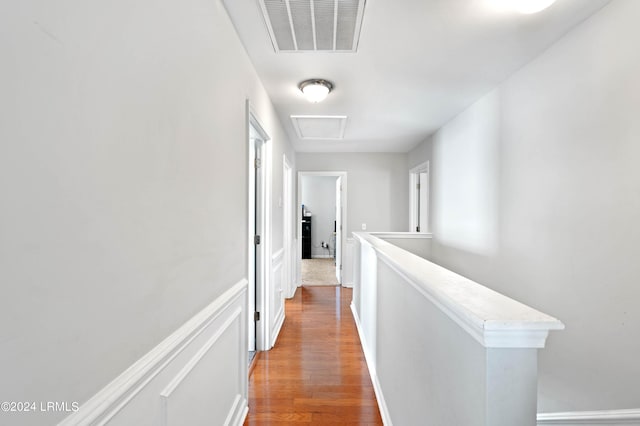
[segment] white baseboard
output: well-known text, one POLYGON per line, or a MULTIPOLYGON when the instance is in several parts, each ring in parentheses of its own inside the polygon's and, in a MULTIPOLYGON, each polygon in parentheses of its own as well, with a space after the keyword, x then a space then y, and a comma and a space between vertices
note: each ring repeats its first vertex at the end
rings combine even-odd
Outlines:
POLYGON ((237 395, 233 405, 225 421, 224 425, 231 425, 238 426, 243 425, 248 413, 248 405, 245 404, 243 408, 242 404, 246 401, 241 395, 237 395))
POLYGON ((332 255, 324 254, 312 254, 312 259, 318 259, 316 258, 326 259, 333 258, 333 256, 332 255))
POLYGON ((284 249, 280 249, 277 253, 273 255, 271 269, 272 273, 271 280, 271 284, 272 298, 270 306, 268 306, 267 311, 271 315, 269 324, 270 328, 268 349, 271 349, 275 344, 284 321, 285 311, 284 301, 286 294, 283 280, 284 276, 283 269, 284 249))
POLYGON ((284 322, 285 318, 284 308, 278 312, 275 319, 275 322, 272 334, 272 338, 271 347, 273 347, 274 346, 276 342, 284 322))
POLYGON ((537 416, 537 425, 549 425, 558 426, 562 425, 585 426, 616 426, 621 425, 632 426, 640 426, 640 409, 622 409, 618 410, 589 411, 575 412, 549 413, 539 413, 537 416))
POLYGON ((288 299, 290 299, 294 297, 297 290, 299 286, 298 284, 294 284, 291 289, 291 292, 285 297, 288 299))
POLYGON ((81 426, 115 424, 141 424, 139 419, 147 419, 144 424, 168 426, 206 424, 217 424, 235 426, 241 426, 247 411, 247 345, 246 302, 247 280, 243 279, 228 290, 136 362, 80 407, 78 411, 65 418, 58 426, 81 426), (205 404, 199 403, 203 398, 212 402, 205 404), (228 383, 222 390, 219 383, 228 383), (216 377, 217 381, 210 381, 209 377, 216 377))
POLYGON ((380 383, 378 379, 375 366, 371 360, 370 349, 366 342, 357 311, 356 310, 353 301, 350 306, 354 319, 363 350, 363 351, 374 389, 378 405, 384 426, 393 426, 390 415, 382 390, 380 383))

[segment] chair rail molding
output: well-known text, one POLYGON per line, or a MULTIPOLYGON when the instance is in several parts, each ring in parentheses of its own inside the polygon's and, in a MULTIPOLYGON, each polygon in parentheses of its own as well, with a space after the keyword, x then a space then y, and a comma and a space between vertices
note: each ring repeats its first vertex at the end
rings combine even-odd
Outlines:
POLYGON ((246 298, 247 280, 243 278, 188 321, 81 406, 77 412, 73 413, 60 422, 57 426, 74 426, 105 425, 113 421, 119 424, 154 425, 170 426, 184 424, 196 425, 207 424, 242 425, 248 409, 246 298), (197 402, 209 397, 216 402, 206 405, 197 402), (211 381, 206 377, 216 377, 221 380, 211 381), (226 383, 226 387, 221 389, 219 383, 226 383))

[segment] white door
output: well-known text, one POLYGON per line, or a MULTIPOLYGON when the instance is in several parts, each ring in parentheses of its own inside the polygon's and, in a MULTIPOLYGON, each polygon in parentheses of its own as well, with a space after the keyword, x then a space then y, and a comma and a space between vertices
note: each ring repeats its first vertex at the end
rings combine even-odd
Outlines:
POLYGON ((418 221, 417 228, 418 232, 428 232, 428 225, 427 221, 428 215, 428 187, 429 189, 428 175, 425 171, 418 174, 418 204, 418 211, 417 215, 418 221))
POLYGON ((336 214, 335 237, 335 254, 336 276, 338 283, 342 284, 342 178, 341 176, 336 179, 336 214))
MULTIPOLYGON (((257 237, 262 234, 262 229, 263 185, 262 169, 260 167, 261 150, 263 142, 254 136, 250 140, 249 191, 249 270, 248 279, 249 283, 248 288, 248 345, 249 351, 256 351, 256 321, 253 313, 258 312, 257 301, 258 289, 260 289, 261 267, 263 260, 257 242, 257 237)), ((258 133, 251 127, 251 134, 258 133)))

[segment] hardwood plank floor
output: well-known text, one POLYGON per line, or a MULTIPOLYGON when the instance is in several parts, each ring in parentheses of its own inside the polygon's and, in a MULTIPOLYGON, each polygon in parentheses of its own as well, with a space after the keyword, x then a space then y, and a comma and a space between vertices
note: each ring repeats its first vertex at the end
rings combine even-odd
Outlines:
POLYGON ((350 307, 353 290, 340 287, 300 287, 294 298, 286 301, 286 319, 275 347, 270 351, 262 352, 251 375, 249 385, 249 413, 245 426, 292 424, 323 425, 383 425, 350 307))

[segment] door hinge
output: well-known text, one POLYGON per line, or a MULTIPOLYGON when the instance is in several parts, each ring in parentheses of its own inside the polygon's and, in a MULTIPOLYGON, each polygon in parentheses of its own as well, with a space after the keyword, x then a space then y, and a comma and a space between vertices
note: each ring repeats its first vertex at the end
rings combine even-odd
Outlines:
POLYGON ((343 265, 341 263, 340 268, 341 271, 343 266, 343 265))
POLYGON ((254 321, 260 321, 260 312, 254 312, 254 321))
POLYGON ((416 189, 420 190, 418 189, 420 189, 420 185, 418 182, 416 185, 416 189))
POLYGON ((254 161, 254 167, 257 169, 261 167, 261 160, 258 158, 257 157, 254 161))
POLYGON ((420 226, 416 227, 416 232, 420 232, 420 227, 418 227, 420 226))
POLYGON ((255 245, 259 245, 261 240, 260 237, 260 235, 255 235, 254 238, 254 243, 255 245))

